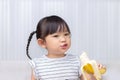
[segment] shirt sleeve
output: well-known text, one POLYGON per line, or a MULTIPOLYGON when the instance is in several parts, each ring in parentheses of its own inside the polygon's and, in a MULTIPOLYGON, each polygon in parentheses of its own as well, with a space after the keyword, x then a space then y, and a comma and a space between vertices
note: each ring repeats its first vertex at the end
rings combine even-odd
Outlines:
POLYGON ((36 65, 34 60, 30 60, 29 63, 32 69, 32 72, 34 73, 32 73, 37 80, 36 71, 36 65))
POLYGON ((35 62, 32 60, 30 60, 29 63, 33 70, 34 68, 35 70, 35 62))

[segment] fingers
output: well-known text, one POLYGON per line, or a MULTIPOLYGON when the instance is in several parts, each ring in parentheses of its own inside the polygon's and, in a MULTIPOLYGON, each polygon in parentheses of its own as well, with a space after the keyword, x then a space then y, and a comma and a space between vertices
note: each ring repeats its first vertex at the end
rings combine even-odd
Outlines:
POLYGON ((104 65, 100 64, 98 64, 98 69, 106 68, 104 65))

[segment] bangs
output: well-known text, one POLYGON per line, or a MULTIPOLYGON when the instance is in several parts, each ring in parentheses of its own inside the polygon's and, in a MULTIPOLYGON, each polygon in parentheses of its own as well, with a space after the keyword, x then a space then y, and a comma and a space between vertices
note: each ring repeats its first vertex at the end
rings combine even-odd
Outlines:
POLYGON ((46 31, 48 36, 48 34, 52 34, 58 32, 69 32, 70 34, 70 31, 67 24, 63 23, 58 23, 60 22, 55 23, 57 22, 51 23, 52 22, 48 23, 46 27, 47 27, 47 31, 46 31))

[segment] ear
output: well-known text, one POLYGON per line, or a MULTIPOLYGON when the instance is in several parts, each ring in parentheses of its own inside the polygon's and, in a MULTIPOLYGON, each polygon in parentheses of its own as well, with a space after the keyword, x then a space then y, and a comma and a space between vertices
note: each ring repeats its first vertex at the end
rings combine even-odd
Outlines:
POLYGON ((46 48, 45 41, 44 40, 39 38, 38 40, 37 38, 38 43, 41 47, 46 48))

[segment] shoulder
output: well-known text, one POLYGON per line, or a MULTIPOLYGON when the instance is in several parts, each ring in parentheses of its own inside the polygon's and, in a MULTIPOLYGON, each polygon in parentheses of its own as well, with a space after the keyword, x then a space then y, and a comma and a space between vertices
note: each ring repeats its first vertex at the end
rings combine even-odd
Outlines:
POLYGON ((31 67, 34 68, 37 66, 35 65, 43 61, 44 59, 44 55, 38 58, 33 58, 33 59, 28 61, 31 67))
POLYGON ((67 58, 71 59, 71 60, 76 62, 76 63, 80 65, 81 64, 80 59, 78 55, 71 54, 67 54, 67 58))
POLYGON ((79 60, 79 57, 76 55, 71 54, 67 54, 68 59, 69 58, 73 58, 79 60))
POLYGON ((73 54, 67 54, 67 58, 72 60, 80 62, 78 61, 80 61, 78 56, 73 54))

